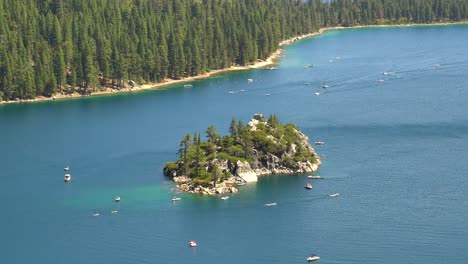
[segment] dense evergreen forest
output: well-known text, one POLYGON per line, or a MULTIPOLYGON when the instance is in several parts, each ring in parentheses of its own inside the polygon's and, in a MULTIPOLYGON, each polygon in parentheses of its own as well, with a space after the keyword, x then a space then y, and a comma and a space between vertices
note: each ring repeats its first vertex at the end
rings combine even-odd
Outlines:
POLYGON ((101 87, 119 88, 128 85, 128 79, 138 83, 159 82, 166 78, 177 79, 235 65, 245 65, 267 57, 278 48, 278 43, 283 39, 315 31, 322 27, 378 24, 425 23, 466 20, 468 16, 468 0, 336 0, 326 4, 320 0, 301 1, 297 0, 0 0, 0 100, 28 99, 38 96, 51 96, 55 93, 90 93, 101 87))

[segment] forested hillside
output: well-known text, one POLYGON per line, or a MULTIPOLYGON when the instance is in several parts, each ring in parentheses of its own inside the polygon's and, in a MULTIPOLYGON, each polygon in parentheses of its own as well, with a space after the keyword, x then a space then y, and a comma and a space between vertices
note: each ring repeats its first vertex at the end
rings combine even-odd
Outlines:
POLYGON ((294 0, 0 0, 0 100, 28 99, 38 96, 51 96, 55 93, 89 93, 103 86, 121 87, 130 80, 140 83, 161 81, 166 78, 177 79, 235 65, 245 65, 267 57, 274 51, 281 40, 294 36, 315 31, 322 27, 342 25, 347 26, 373 24, 424 23, 467 20, 468 14, 468 0, 338 0, 326 4, 319 0, 300 1, 294 0))

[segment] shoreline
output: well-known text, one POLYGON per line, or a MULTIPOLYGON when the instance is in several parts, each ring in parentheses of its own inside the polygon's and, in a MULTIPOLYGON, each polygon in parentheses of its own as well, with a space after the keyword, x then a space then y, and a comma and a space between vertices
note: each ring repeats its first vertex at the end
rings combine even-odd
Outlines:
POLYGON ((188 83, 188 82, 207 78, 225 72, 238 71, 263 68, 277 63, 276 60, 282 53, 282 48, 302 39, 315 37, 332 30, 342 30, 366 28, 404 27, 433 26, 466 25, 468 21, 463 21, 459 22, 444 22, 436 23, 414 24, 393 24, 375 25, 361 25, 349 27, 345 27, 341 26, 320 28, 318 31, 290 38, 282 41, 278 44, 279 48, 268 57, 267 59, 258 61, 250 65, 242 66, 232 66, 228 68, 213 70, 206 73, 194 76, 186 77, 177 80, 167 79, 159 83, 149 83, 129 88, 123 88, 119 90, 107 88, 105 90, 94 92, 89 95, 83 95, 76 92, 72 94, 55 94, 51 97, 40 96, 33 99, 25 99, 9 101, 0 101, 0 105, 5 104, 28 103, 42 102, 69 99, 74 99, 92 96, 103 96, 112 94, 131 93, 148 90, 154 90, 164 88, 164 87, 180 83, 188 83))

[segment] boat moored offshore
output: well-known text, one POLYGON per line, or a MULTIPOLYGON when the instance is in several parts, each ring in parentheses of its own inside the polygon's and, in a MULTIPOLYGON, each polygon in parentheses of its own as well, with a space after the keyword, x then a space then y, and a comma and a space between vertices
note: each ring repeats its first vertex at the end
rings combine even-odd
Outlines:
POLYGON ((307 258, 307 261, 311 262, 312 261, 316 261, 320 259, 320 257, 318 255, 312 254, 307 258))
POLYGON ((69 182, 71 179, 71 175, 67 173, 67 174, 64 175, 64 180, 65 182, 69 182))

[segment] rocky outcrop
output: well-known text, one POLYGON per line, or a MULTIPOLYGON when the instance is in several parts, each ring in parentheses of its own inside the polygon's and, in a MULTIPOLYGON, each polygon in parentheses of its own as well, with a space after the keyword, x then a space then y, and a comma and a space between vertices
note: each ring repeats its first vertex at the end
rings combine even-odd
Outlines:
POLYGON ((208 186, 195 185, 191 183, 191 179, 185 176, 181 176, 179 177, 174 177, 174 181, 179 184, 175 187, 180 191, 196 194, 207 195, 214 195, 223 194, 227 193, 234 194, 238 193, 238 189, 232 185, 236 184, 236 179, 232 179, 224 181, 219 183, 215 186, 212 184, 208 186))
POLYGON ((186 192, 208 195, 213 195, 227 193, 237 193, 237 184, 241 182, 256 182, 260 175, 310 173, 316 171, 321 163, 319 157, 310 143, 308 137, 292 124, 281 125, 276 116, 272 116, 266 121, 262 114, 257 114, 248 122, 247 126, 238 125, 233 121, 231 125, 231 135, 216 139, 213 127, 209 129, 213 136, 209 142, 200 142, 199 138, 196 146, 188 150, 191 157, 205 153, 209 153, 205 158, 193 159, 185 166, 182 157, 177 162, 168 162, 164 168, 164 174, 173 178, 179 190, 186 192), (181 176, 186 169, 191 177, 181 176), (197 160, 204 160, 202 165, 197 160), (213 171, 219 172, 213 175, 213 171))

